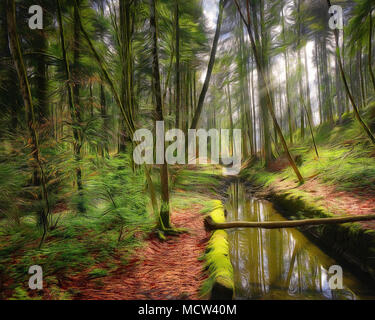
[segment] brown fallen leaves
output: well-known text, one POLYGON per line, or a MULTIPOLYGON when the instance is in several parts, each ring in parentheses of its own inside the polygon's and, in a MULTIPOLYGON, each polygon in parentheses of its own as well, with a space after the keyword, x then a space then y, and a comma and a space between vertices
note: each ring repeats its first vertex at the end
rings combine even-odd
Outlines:
POLYGON ((200 213, 201 205, 194 205, 189 209, 173 211, 172 222, 176 227, 188 229, 188 232, 178 236, 170 237, 162 243, 155 235, 150 236, 145 246, 137 250, 129 264, 118 269, 114 274, 95 280, 80 281, 74 285, 80 292, 74 299, 87 300, 127 300, 138 299, 142 300, 151 299, 159 300, 180 299, 199 299, 199 290, 206 277, 203 271, 203 262, 198 260, 204 252, 206 243, 209 235, 204 228, 203 217, 200 213))

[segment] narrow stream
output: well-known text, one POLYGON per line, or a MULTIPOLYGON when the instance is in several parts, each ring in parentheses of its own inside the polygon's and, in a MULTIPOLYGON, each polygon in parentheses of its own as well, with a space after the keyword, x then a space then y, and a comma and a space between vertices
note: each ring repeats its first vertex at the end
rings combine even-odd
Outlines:
MULTIPOLYGON (((228 231, 231 250, 231 258, 234 270, 235 292, 236 299, 375 299, 375 290, 368 287, 342 266, 343 272, 343 290, 331 290, 329 286, 329 280, 331 276, 328 272, 330 266, 339 265, 336 261, 327 255, 295 228, 291 229, 276 229, 272 230, 260 229, 245 229, 228 231)), ((240 182, 232 184, 229 189, 230 198, 226 205, 228 213, 228 221, 240 220, 247 221, 279 221, 286 219, 274 209, 272 204, 268 201, 255 199, 246 194, 245 188, 240 182)))

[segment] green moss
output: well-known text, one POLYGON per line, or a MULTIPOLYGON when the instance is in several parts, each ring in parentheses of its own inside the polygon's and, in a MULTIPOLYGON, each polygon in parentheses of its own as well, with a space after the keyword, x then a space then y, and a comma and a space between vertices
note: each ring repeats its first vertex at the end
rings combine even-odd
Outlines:
POLYGON ((104 269, 96 268, 92 270, 89 273, 89 277, 93 279, 94 278, 98 278, 103 277, 108 275, 108 271, 104 269))
POLYGON ((225 216, 223 206, 220 200, 212 200, 211 203, 211 211, 210 216, 212 217, 213 221, 217 223, 221 223, 225 222, 225 216))
MULTIPOLYGON (((207 246, 206 252, 203 258, 205 262, 205 267, 210 275, 202 287, 201 294, 204 297, 210 297, 215 299, 226 298, 232 298, 234 290, 233 269, 230 259, 229 252, 228 233, 223 230, 215 230, 212 234, 207 246)), ((224 208, 220 200, 214 200, 209 204, 213 209, 210 214, 210 215, 215 222, 225 222, 224 208)))

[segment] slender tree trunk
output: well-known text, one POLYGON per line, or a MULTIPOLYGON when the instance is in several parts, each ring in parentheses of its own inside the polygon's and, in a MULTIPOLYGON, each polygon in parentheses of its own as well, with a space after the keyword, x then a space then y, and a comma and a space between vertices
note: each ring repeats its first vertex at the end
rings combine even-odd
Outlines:
POLYGON ((362 104, 363 105, 359 106, 363 108, 366 104, 366 96, 364 78, 363 74, 362 51, 362 46, 361 44, 358 52, 359 68, 358 73, 359 71, 360 82, 361 94, 362 100, 362 104))
MULTIPOLYGON (((108 118, 107 111, 107 106, 105 92, 103 84, 100 84, 100 102, 101 108, 100 106, 102 121, 102 128, 103 132, 108 132, 109 128, 108 118)), ((107 135, 102 150, 102 156, 105 157, 109 157, 108 140, 107 135)))
POLYGON ((228 0, 220 0, 219 9, 219 13, 218 17, 216 30, 212 47, 211 52, 210 58, 205 79, 201 93, 199 97, 197 108, 193 118, 192 124, 190 128, 192 129, 196 129, 198 124, 199 119, 202 111, 204 102, 208 89, 212 72, 214 66, 217 48, 218 43, 222 24, 224 7, 227 1, 228 0))
MULTIPOLYGON (((339 63, 340 70, 341 74, 344 84, 346 92, 350 100, 353 107, 354 113, 357 120, 373 144, 375 144, 375 138, 366 124, 363 120, 359 112, 359 110, 356 104, 353 96, 349 88, 344 69, 342 63, 339 45, 339 33, 337 29, 334 30, 336 45, 336 52, 339 63)), ((331 7, 331 3, 330 0, 327 0, 328 6, 331 7)))
POLYGON ((49 226, 48 218, 50 213, 50 209, 46 178, 41 157, 38 138, 38 134, 36 128, 37 125, 34 112, 34 108, 31 93, 31 91, 26 69, 21 51, 21 48, 16 26, 16 11, 15 0, 7 0, 6 10, 7 14, 8 35, 11 54, 18 76, 19 84, 25 108, 26 117, 26 121, 31 139, 31 153, 40 176, 42 193, 42 199, 45 205, 44 210, 41 211, 40 220, 41 224, 43 227, 43 234, 39 246, 41 246, 45 238, 49 226))
POLYGON ((48 95, 47 67, 46 55, 45 55, 47 48, 47 36, 44 29, 37 31, 36 49, 37 55, 36 59, 35 76, 35 84, 37 103, 36 107, 37 115, 37 120, 42 123, 45 123, 47 119, 49 114, 48 95))
MULTIPOLYGON (((153 92, 155 97, 156 105, 156 121, 164 121, 163 113, 162 102, 159 67, 158 46, 157 24, 156 11, 156 0, 150 0, 150 22, 152 45, 152 54, 153 60, 152 64, 153 76, 153 92)), ((164 162, 161 166, 160 170, 161 188, 161 206, 159 218, 159 226, 161 230, 163 230, 171 228, 170 216, 169 197, 169 189, 168 166, 164 159, 164 162)))
POLYGON ((170 57, 170 62, 169 67, 167 73, 166 81, 164 87, 163 99, 162 100, 164 105, 165 103, 166 98, 168 91, 169 85, 173 67, 173 62, 175 53, 174 52, 174 46, 170 57))
POLYGON ((305 104, 303 102, 303 108, 304 106, 307 117, 310 131, 310 132, 312 139, 314 147, 317 157, 318 159, 319 157, 319 155, 315 139, 313 131, 313 125, 309 110, 307 109, 305 104))
MULTIPOLYGON (((307 108, 308 113, 311 117, 313 115, 311 103, 310 87, 309 76, 308 64, 307 49, 307 44, 304 48, 304 52, 305 70, 306 90, 306 94, 307 108)), ((313 126, 313 121, 312 124, 313 126)))
POLYGON ((327 53, 327 49, 326 40, 323 36, 323 38, 320 44, 321 44, 322 51, 321 49, 322 59, 321 58, 322 65, 321 70, 323 74, 323 82, 324 100, 323 111, 329 123, 333 124, 333 113, 332 109, 331 92, 330 78, 329 73, 329 69, 330 67, 328 63, 329 57, 327 53))
POLYGON ((303 83, 302 85, 303 78, 301 52, 301 18, 300 7, 301 1, 299 0, 297 2, 297 10, 298 32, 297 48, 298 66, 298 75, 299 91, 301 104, 300 113, 301 111, 300 118, 301 122, 300 120, 301 138, 303 142, 305 135, 305 114, 303 104, 304 98, 303 87, 303 83))
POLYGON ((305 135, 305 111, 303 106, 304 100, 304 96, 302 80, 302 65, 301 61, 300 50, 298 50, 298 54, 299 68, 299 90, 301 105, 301 113, 300 117, 301 123, 300 121, 301 131, 301 136, 303 142, 305 135))
POLYGON ((321 75, 319 68, 320 70, 319 63, 319 58, 318 41, 316 37, 315 39, 315 61, 317 74, 318 90, 318 94, 319 112, 319 123, 322 124, 323 120, 322 102, 321 93, 321 86, 320 73, 321 75))
POLYGON ((242 12, 237 0, 234 0, 245 24, 250 38, 251 45, 254 55, 255 61, 257 66, 259 78, 261 79, 261 84, 262 84, 261 88, 265 88, 267 101, 266 105, 271 115, 274 125, 275 126, 288 159, 300 183, 305 182, 290 152, 282 132, 280 127, 278 123, 274 112, 272 99, 270 93, 268 85, 262 65, 259 57, 258 52, 253 35, 251 28, 250 13, 250 7, 249 0, 247 0, 247 10, 248 20, 243 16, 242 12))
POLYGON ((252 56, 251 71, 251 94, 252 98, 253 116, 253 126, 254 132, 253 130, 254 142, 254 149, 255 155, 257 152, 257 136, 256 125, 257 127, 256 120, 255 97, 254 78, 254 61, 253 63, 254 58, 252 56))
MULTIPOLYGON (((80 97, 80 80, 81 76, 80 67, 80 55, 81 47, 80 49, 81 36, 78 18, 78 12, 81 0, 77 0, 78 6, 74 10, 74 22, 73 26, 74 30, 73 61, 72 80, 74 84, 73 89, 73 93, 75 120, 72 119, 75 124, 79 126, 82 122, 81 108, 80 97)), ((81 149, 83 145, 82 136, 76 129, 74 145, 74 153, 77 164, 76 172, 77 186, 80 198, 78 205, 78 210, 81 212, 85 212, 85 209, 83 201, 83 192, 82 173, 82 169, 80 163, 82 159, 81 149)))
POLYGON ((176 115, 175 124, 176 128, 180 128, 180 117, 181 97, 181 91, 180 76, 181 78, 180 71, 180 38, 179 17, 179 7, 178 0, 175 0, 175 18, 176 48, 176 108, 175 117, 176 115))
MULTIPOLYGON (((63 59, 66 78, 68 89, 68 98, 70 113, 72 119, 73 125, 73 135, 74 141, 73 145, 75 161, 77 162, 76 173, 77 185, 80 198, 78 205, 78 209, 81 213, 85 211, 82 196, 83 198, 82 173, 80 165, 81 157, 82 137, 77 127, 81 124, 80 113, 75 102, 79 102, 79 91, 75 91, 74 87, 72 83, 72 78, 69 65, 66 48, 64 30, 61 13, 61 5, 60 0, 56 0, 57 1, 58 15, 58 20, 60 32, 60 38, 63 55, 63 59)), ((79 19, 78 5, 74 12, 75 23, 79 23, 78 17, 79 19)), ((75 52, 75 59, 79 60, 79 54, 75 52)), ((75 60, 76 64, 78 62, 75 60)))
MULTIPOLYGON (((132 57, 131 34, 131 27, 132 23, 131 14, 131 0, 124 0, 119 2, 119 16, 120 20, 119 31, 121 66, 121 89, 120 98, 128 118, 133 118, 132 113, 134 108, 133 104, 132 83, 132 57)), ((121 120, 119 132, 120 134, 120 152, 126 152, 126 143, 131 139, 125 128, 123 120, 121 120)))
POLYGON ((369 70, 372 82, 375 91, 375 77, 372 62, 372 41, 373 23, 373 15, 372 17, 373 12, 375 9, 371 9, 373 10, 370 10, 369 19, 369 23, 370 27, 369 28, 369 47, 368 60, 369 70))
POLYGON ((233 153, 233 133, 234 127, 232 109, 231 97, 230 86, 228 82, 227 87, 228 105, 229 116, 230 124, 230 151, 232 155, 233 153))
MULTIPOLYGON (((289 79, 289 65, 288 52, 288 48, 285 48, 284 55, 285 72, 286 94, 286 103, 287 107, 288 117, 289 135, 290 143, 293 144, 293 134, 292 117, 292 113, 290 100, 289 79)), ((285 31, 285 20, 283 10, 282 11, 282 31, 284 44, 286 42, 285 31)))

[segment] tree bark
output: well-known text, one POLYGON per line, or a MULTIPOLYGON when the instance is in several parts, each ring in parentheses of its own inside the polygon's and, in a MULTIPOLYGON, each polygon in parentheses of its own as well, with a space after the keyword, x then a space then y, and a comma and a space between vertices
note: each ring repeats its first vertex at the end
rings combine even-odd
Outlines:
POLYGON ((190 129, 196 129, 198 124, 199 119, 202 111, 204 102, 208 89, 212 72, 214 66, 216 55, 217 47, 221 30, 223 15, 224 7, 227 1, 228 0, 220 0, 219 9, 219 13, 218 17, 216 30, 213 43, 209 62, 205 79, 201 93, 199 97, 198 103, 190 129))
POLYGON ((11 53, 18 76, 20 89, 25 107, 26 119, 30 137, 31 154, 33 158, 40 175, 42 194, 42 199, 45 204, 44 210, 41 211, 40 221, 43 227, 43 234, 39 246, 41 246, 45 238, 48 228, 48 218, 50 211, 49 199, 48 194, 46 176, 44 172, 40 151, 34 111, 34 108, 32 99, 30 86, 21 50, 21 48, 16 26, 16 15, 15 0, 7 0, 6 10, 7 14, 8 34, 10 49, 11 53))
MULTIPOLYGON (((74 141, 73 146, 74 152, 74 156, 77 163, 76 172, 77 186, 80 197, 83 197, 82 173, 80 165, 81 158, 82 138, 79 130, 75 127, 80 125, 80 112, 78 111, 76 103, 79 102, 79 91, 75 91, 69 65, 66 48, 64 30, 61 12, 61 5, 60 0, 57 0, 58 21, 61 45, 63 56, 64 67, 66 76, 66 81, 68 89, 68 100, 70 112, 73 124, 73 135, 74 141)), ((74 12, 75 22, 79 27, 79 10, 78 5, 74 12)), ((78 205, 78 210, 84 213, 85 209, 82 201, 81 200, 78 205)), ((75 63, 77 63, 78 57, 76 52, 75 55, 75 63)))
POLYGON ((228 229, 239 228, 256 228, 269 229, 292 228, 306 226, 322 225, 335 224, 339 224, 352 222, 365 221, 375 220, 375 215, 374 214, 370 215, 348 216, 331 218, 313 219, 309 219, 286 221, 277 221, 255 222, 239 221, 220 223, 216 223, 209 215, 205 219, 205 225, 208 230, 228 229))
MULTIPOLYGON (((156 117, 155 121, 164 121, 162 103, 159 62, 158 53, 157 17, 156 19, 156 0, 150 0, 150 22, 152 45, 152 54, 153 62, 152 60, 153 86, 153 93, 155 97, 156 107, 155 113, 156 117)), ((170 218, 169 197, 169 189, 168 166, 164 158, 164 163, 162 164, 160 169, 161 189, 161 207, 159 215, 159 228, 163 230, 171 228, 170 218)))
POLYGON ((181 90, 180 77, 181 79, 180 70, 180 39, 179 18, 179 9, 178 0, 175 0, 175 24, 176 40, 175 38, 176 44, 176 108, 175 117, 176 115, 175 124, 176 128, 180 128, 180 116, 181 94, 181 90))
POLYGON ((375 9, 371 9, 370 11, 369 18, 370 21, 369 22, 370 26, 369 31, 369 46, 368 61, 369 69, 372 82, 375 91, 375 77, 372 64, 372 38, 373 20, 372 14, 374 10, 375 9))

